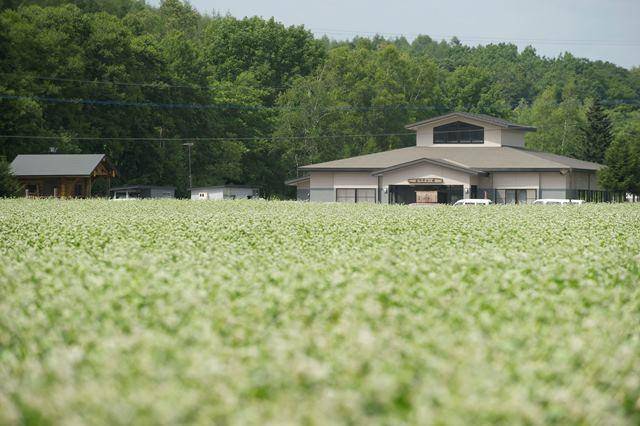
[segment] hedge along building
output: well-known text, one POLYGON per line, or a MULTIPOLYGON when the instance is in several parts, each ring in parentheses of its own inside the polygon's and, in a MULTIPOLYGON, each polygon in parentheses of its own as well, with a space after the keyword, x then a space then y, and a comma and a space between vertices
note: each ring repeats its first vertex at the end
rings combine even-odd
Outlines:
POLYGON ((416 146, 304 166, 298 169, 306 175, 286 182, 288 185, 297 186, 298 200, 350 202, 374 202, 394 204, 431 203, 451 203, 463 198, 488 198, 497 203, 529 203, 538 198, 570 198, 591 201, 608 201, 618 199, 620 195, 602 191, 597 182, 596 173, 603 165, 553 154, 524 149, 524 134, 537 129, 490 116, 466 113, 451 113, 411 124, 405 127, 416 132, 416 146))

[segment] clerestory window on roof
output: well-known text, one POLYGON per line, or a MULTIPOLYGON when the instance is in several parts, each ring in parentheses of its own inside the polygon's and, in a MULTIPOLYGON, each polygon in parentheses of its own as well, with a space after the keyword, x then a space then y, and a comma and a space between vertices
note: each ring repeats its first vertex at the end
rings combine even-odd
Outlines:
POLYGON ((456 122, 447 124, 440 126, 434 128, 434 144, 484 144, 484 128, 482 127, 458 121, 456 122))

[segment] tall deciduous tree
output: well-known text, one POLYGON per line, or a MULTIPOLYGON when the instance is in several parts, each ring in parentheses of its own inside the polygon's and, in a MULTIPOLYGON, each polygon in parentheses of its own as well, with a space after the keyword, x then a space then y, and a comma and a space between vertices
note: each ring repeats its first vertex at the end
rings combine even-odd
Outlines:
POLYGON ((528 133, 525 137, 527 147, 536 150, 577 157, 582 138, 579 129, 585 125, 586 120, 582 105, 572 89, 572 85, 568 84, 561 94, 558 87, 552 86, 544 90, 535 100, 530 107, 524 103, 515 109, 516 121, 537 127, 537 132, 528 133))

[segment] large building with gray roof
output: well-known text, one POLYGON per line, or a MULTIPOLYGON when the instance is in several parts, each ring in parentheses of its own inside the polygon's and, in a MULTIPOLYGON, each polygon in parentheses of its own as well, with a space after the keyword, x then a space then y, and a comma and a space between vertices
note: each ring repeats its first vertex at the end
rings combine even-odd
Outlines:
POLYGON ((298 169, 302 176, 289 180, 286 184, 297 187, 298 200, 337 202, 368 202, 398 204, 419 204, 452 203, 463 198, 488 198, 497 203, 518 204, 529 203, 538 198, 561 198, 584 199, 588 201, 609 201, 613 196, 600 188, 595 174, 603 165, 554 154, 534 151, 525 148, 524 135, 536 128, 481 114, 452 113, 411 124, 405 127, 416 132, 416 146, 303 166, 298 169))

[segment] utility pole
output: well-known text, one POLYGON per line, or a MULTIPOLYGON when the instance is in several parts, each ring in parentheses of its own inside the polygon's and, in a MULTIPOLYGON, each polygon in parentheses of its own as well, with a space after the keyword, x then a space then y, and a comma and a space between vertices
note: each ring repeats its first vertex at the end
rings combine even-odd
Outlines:
POLYGON ((181 144, 188 147, 188 163, 189 183, 189 190, 191 190, 192 186, 192 180, 191 161, 191 147, 195 144, 191 142, 187 142, 189 143, 185 143, 181 144))

